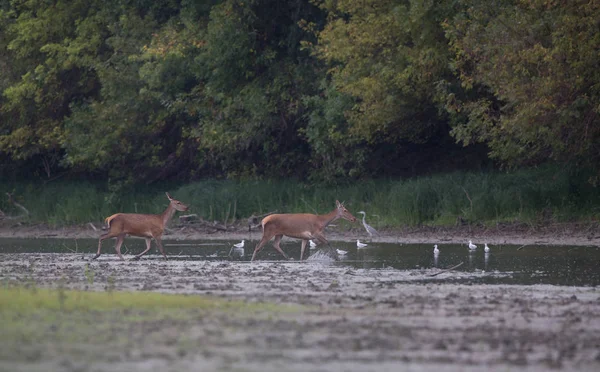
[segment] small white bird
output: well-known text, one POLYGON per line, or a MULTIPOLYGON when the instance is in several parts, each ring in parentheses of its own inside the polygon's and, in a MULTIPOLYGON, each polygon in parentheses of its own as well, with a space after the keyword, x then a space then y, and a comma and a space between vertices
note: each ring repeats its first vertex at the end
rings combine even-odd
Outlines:
POLYGON ((309 240, 310 249, 313 249, 317 247, 316 243, 312 240, 309 240))
POLYGON ((434 245, 434 249, 433 251, 434 255, 438 255, 440 251, 439 250, 437 245, 438 244, 434 245))
POLYGON ((477 247, 475 244, 474 245, 470 239, 469 242, 468 246, 470 250, 474 250, 478 248, 477 247))
POLYGON ((361 243, 360 240, 357 239, 356 244, 357 244, 357 248, 363 248, 367 246, 369 244, 363 243, 361 243))
POLYGON ((242 256, 244 255, 244 248, 243 250, 245 240, 243 240, 239 243, 233 244, 228 254, 228 257, 230 257, 233 251, 236 255, 242 256))
POLYGON ((346 255, 347 253, 348 252, 343 250, 337 249, 336 250, 337 254, 340 255, 346 255))
POLYGON ((490 248, 488 246, 486 242, 485 244, 484 251, 485 253, 489 253, 490 252, 490 248))

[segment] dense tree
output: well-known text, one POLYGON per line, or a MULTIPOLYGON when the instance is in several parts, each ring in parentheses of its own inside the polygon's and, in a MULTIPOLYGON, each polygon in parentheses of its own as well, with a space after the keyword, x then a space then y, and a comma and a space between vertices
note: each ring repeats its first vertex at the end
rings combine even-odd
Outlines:
POLYGON ((453 147, 448 134, 448 123, 445 111, 440 109, 436 87, 437 81, 453 78, 448 62, 450 54, 441 24, 442 19, 454 13, 451 5, 439 5, 432 1, 378 0, 360 1, 341 0, 324 2, 322 6, 330 14, 325 29, 318 32, 318 43, 314 47, 317 55, 328 64, 331 81, 325 84, 323 94, 312 98, 308 102, 312 108, 306 134, 314 150, 313 156, 320 157, 330 173, 338 172, 342 175, 377 175, 390 171, 388 164, 395 164, 396 168, 410 168, 409 174, 415 174, 418 162, 408 156, 411 152, 428 151, 442 144, 445 152, 453 147))
POLYGON ((565 4, 548 0, 425 1, 409 0, 205 0, 13 0, 0 3, 0 174, 30 173, 52 177, 63 171, 109 179, 112 184, 193 179, 203 177, 293 177, 318 181, 418 174, 474 166, 490 158, 515 166, 561 161, 600 168, 598 111, 600 7, 596 2, 577 0, 565 4))
POLYGON ((522 0, 473 3, 466 1, 465 10, 446 23, 445 27, 455 55, 456 69, 467 92, 448 94, 448 107, 457 123, 453 131, 457 139, 466 144, 476 141, 488 143, 491 150, 490 155, 510 165, 539 164, 551 159, 559 161, 578 161, 596 167, 600 164, 600 57, 600 3, 592 1, 573 1, 566 3, 543 0, 522 0))

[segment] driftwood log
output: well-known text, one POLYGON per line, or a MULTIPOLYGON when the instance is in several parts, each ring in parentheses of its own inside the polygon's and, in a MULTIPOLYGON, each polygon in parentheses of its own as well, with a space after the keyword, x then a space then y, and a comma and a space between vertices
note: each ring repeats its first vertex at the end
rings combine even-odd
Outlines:
POLYGON ((9 203, 10 203, 22 211, 22 214, 17 216, 10 216, 6 215, 3 211, 0 210, 0 220, 4 219, 9 220, 19 219, 27 216, 30 214, 27 208, 26 208, 21 204, 16 201, 13 197, 12 194, 7 192, 6 194, 8 198, 9 203))

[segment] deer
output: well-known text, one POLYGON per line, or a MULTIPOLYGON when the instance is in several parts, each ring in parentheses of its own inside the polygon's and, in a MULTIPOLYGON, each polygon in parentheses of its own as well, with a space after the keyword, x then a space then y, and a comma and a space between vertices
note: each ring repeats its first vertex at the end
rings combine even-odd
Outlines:
POLYGON ((324 235, 323 231, 327 225, 340 218, 346 219, 351 222, 355 222, 356 218, 345 208, 343 204, 336 200, 336 208, 328 214, 321 215, 301 213, 297 214, 272 214, 264 218, 261 223, 263 230, 263 235, 261 240, 255 248, 251 260, 253 262, 257 254, 264 246, 268 242, 274 237, 273 245, 275 249, 283 255, 285 259, 290 259, 280 246, 280 241, 284 235, 290 237, 302 240, 300 260, 302 260, 308 240, 315 240, 320 244, 330 245, 324 235))
POLYGON ((117 239, 115 247, 116 252, 119 258, 124 261, 120 249, 125 237, 128 235, 136 236, 145 238, 146 244, 146 249, 141 253, 135 256, 134 259, 138 259, 146 253, 151 248, 151 241, 153 238, 166 261, 167 257, 164 251, 161 240, 165 227, 176 211, 188 211, 188 206, 177 200, 172 198, 170 194, 166 191, 166 195, 170 202, 165 211, 160 214, 143 214, 121 213, 114 214, 106 218, 105 221, 109 230, 100 236, 99 240, 97 253, 92 260, 97 259, 101 254, 101 248, 103 240, 116 237, 117 239))

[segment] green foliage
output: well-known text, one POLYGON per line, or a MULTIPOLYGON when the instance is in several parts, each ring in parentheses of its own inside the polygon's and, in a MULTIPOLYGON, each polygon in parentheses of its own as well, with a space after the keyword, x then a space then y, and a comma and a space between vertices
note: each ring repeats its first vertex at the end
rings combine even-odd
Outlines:
POLYGON ((599 2, 575 1, 566 6, 559 2, 541 0, 525 1, 480 2, 476 5, 466 1, 464 10, 444 25, 455 56, 456 69, 465 88, 473 90, 487 89, 490 94, 467 97, 451 94, 448 98, 448 109, 461 117, 452 133, 461 143, 484 142, 491 148, 490 155, 510 165, 539 164, 551 159, 562 161, 579 161, 597 167, 600 159, 600 151, 596 145, 600 139, 599 104, 600 71, 597 66, 600 37, 598 30, 600 7, 599 2))
MULTIPOLYGON (((248 217, 276 211, 282 213, 327 213, 335 208, 335 200, 345 201, 350 212, 367 211, 370 223, 377 228, 409 226, 428 224, 454 225, 459 217, 470 223, 492 224, 498 222, 546 223, 556 221, 583 221, 600 216, 600 191, 587 181, 591 173, 553 166, 528 169, 509 173, 472 173, 458 172, 401 181, 384 179, 317 187, 288 180, 258 181, 205 180, 178 187, 163 185, 148 187, 137 186, 114 193, 90 183, 58 182, 42 187, 38 184, 0 185, 0 192, 13 191, 16 199, 30 211, 29 222, 64 225, 103 221, 105 217, 118 212, 139 213, 161 213, 169 204, 163 192, 169 191, 174 197, 190 205, 190 211, 209 221, 246 224, 248 217)), ((0 209, 10 215, 17 215, 21 212, 0 198, 0 209)), ((340 222, 344 228, 360 228, 347 222, 340 222)))
POLYGON ((436 4, 432 1, 406 1, 390 0, 361 2, 347 1, 324 2, 322 6, 328 12, 329 18, 323 30, 317 32, 318 42, 312 48, 316 56, 327 64, 331 80, 320 95, 308 98, 310 118, 306 131, 315 164, 324 165, 320 178, 372 176, 384 174, 385 164, 395 163, 407 166, 404 157, 407 151, 403 147, 423 147, 433 143, 439 143, 449 136, 445 114, 436 98, 436 82, 451 75, 448 62, 450 54, 440 21, 454 13, 452 7, 446 3, 436 4))
MULTIPOLYGON (((549 0, 454 1, 380 0, 355 1, 239 0, 184 1, 172 0, 73 0, 13 0, 0 3, 0 176, 50 179, 67 174, 108 180, 113 194, 125 192, 131 185, 216 178, 244 180, 288 178, 332 185, 350 180, 430 174, 458 169, 482 169, 489 157, 505 165, 520 166, 561 160, 582 169, 600 166, 598 111, 599 70, 597 65, 600 37, 597 28, 600 6, 595 2, 576 0, 568 6, 549 0)), ((599 170, 590 180, 598 183, 599 170)), ((415 220, 431 218, 429 212, 415 220)))

